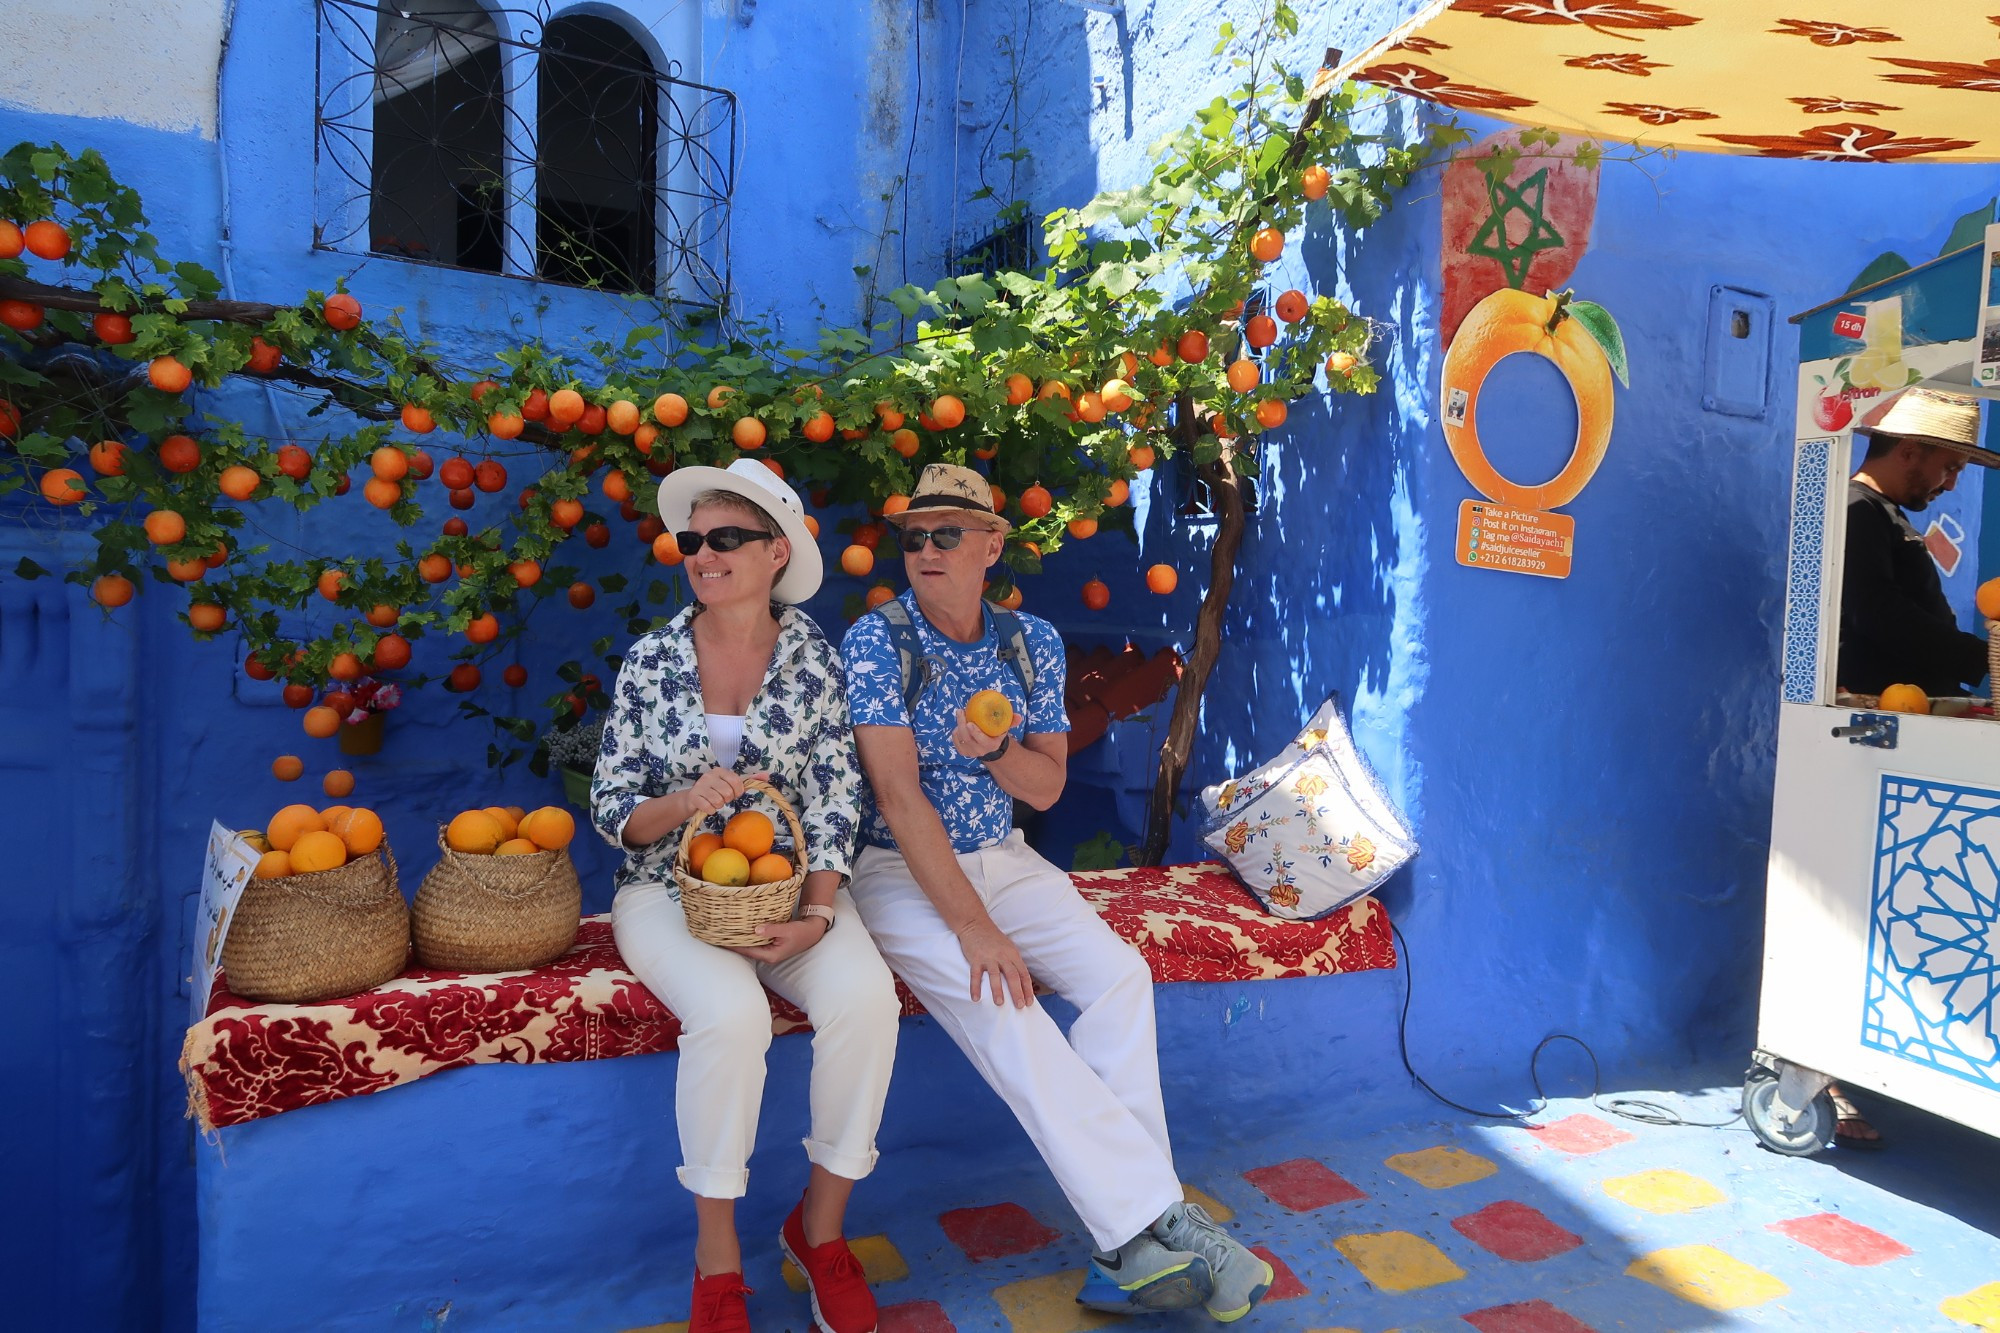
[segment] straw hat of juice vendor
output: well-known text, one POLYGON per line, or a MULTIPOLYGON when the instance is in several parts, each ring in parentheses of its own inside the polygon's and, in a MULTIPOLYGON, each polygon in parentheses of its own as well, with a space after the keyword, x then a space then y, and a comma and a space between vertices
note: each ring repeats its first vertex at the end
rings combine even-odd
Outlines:
POLYGON ((2000 469, 2000 454, 1979 444, 1979 402, 1974 397, 1923 387, 1913 387, 1896 396, 1883 410, 1856 426, 1856 432, 1870 437, 1866 455, 1860 469, 1883 495, 1906 509, 1920 510, 1954 486, 1959 473, 1968 461, 2000 469))

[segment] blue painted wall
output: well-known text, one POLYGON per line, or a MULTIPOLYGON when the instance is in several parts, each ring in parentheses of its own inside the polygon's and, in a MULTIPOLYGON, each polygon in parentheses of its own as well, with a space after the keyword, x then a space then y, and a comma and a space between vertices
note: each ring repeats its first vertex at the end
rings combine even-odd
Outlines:
MULTIPOLYGON (((1273 448, 1191 777, 1205 783, 1268 756, 1330 689, 1349 698, 1362 747, 1415 817, 1426 852, 1387 894, 1419 967, 1413 1042, 1420 1064, 1468 1096, 1525 1097, 1525 1054, 1550 1029, 1577 1031, 1616 1068, 1742 1052, 1750 1040, 1774 727, 1793 348, 1780 323, 1764 420, 1704 413, 1698 391, 1706 294, 1718 282, 1769 294, 1781 315, 1817 303, 1881 249, 1934 253, 1951 219, 1995 193, 2000 174, 1985 168, 1839 167, 1687 157, 1650 167, 1606 165, 1592 248, 1574 283, 1618 315, 1636 370, 1605 467, 1577 504, 1577 574, 1562 584, 1461 569, 1451 561, 1452 514, 1468 488, 1436 433, 1438 222, 1432 172, 1388 221, 1356 240, 1317 217, 1287 253, 1281 284, 1335 292, 1380 323, 1381 394, 1299 406, 1273 448)), ((882 2, 844 8, 769 4, 705 17, 691 73, 743 97, 733 256, 743 308, 799 328, 852 318, 871 279, 923 280, 990 225, 992 205, 968 198, 982 178, 1002 188, 1013 118, 1033 154, 1013 178, 1035 213, 1138 178, 1147 146, 1231 78, 1209 51, 1220 7, 1202 0, 1161 0, 1114 20, 1051 1, 957 6, 882 2)), ((128 1093, 106 1120, 131 1156, 99 1171, 109 1211, 138 1198, 157 1226, 60 1272, 60 1286, 104 1299, 110 1327, 150 1310, 170 1329, 192 1322, 193 1154, 174 1072, 191 882, 209 819, 250 823, 293 795, 265 775, 271 754, 299 746, 274 692, 243 680, 227 644, 193 644, 160 596, 121 616, 143 665, 133 703, 139 729, 131 914, 116 925, 142 1003, 113 1010, 100 1039, 77 1047, 128 1093)), ((284 302, 344 274, 372 312, 392 310, 469 365, 499 336, 569 342, 632 317, 618 302, 573 291, 311 251, 311 7, 296 0, 238 24, 223 72, 220 141, 0 107, 0 136, 98 146, 146 197, 166 249, 221 269, 224 200, 236 294, 284 302)), ((1163 1031, 1285 1063, 1263 1096, 1350 1108, 1395 1096, 1392 979, 1377 975, 1290 989, 1275 1007, 1239 988, 1185 987, 1162 992, 1163 1031)), ((1142 547, 1094 539, 1027 584, 1028 603, 1079 640, 1181 645, 1204 583, 1209 530, 1176 517, 1180 474, 1165 466, 1143 499, 1142 547), (1136 570, 1159 559, 1182 570, 1181 591, 1158 600, 1141 592, 1136 570), (1073 599, 1092 573, 1113 584, 1113 610, 1089 617, 1073 599)), ((424 868, 433 823, 461 805, 556 800, 555 784, 484 767, 485 735, 451 721, 456 701, 432 692, 397 713, 384 756, 356 767, 413 876, 424 868)), ((1056 850, 1098 831, 1137 832, 1164 708, 1078 757, 1070 796, 1046 827, 1056 850)), ((539 683, 488 706, 533 712, 552 666, 614 628, 605 598, 591 614, 542 606, 520 651, 539 683)), ((1327 44, 1354 50, 1417 4, 1318 2, 1289 57, 1305 69, 1327 44)), ((271 535, 326 550, 380 543, 389 525, 372 512, 314 516, 271 535)), ((1201 1070, 1168 1061, 1176 1112, 1202 1124, 1201 1070)), ((71 972, 102 966, 104 948, 42 926, 71 972)), ((355 1105, 251 1128, 275 1144, 355 1105)), ((580 852, 594 903, 602 905, 608 861, 595 845, 580 852)), ((392 1127, 397 1097, 412 1114, 447 1094, 420 1090, 379 1099, 392 1127)), ((839 579, 817 609, 830 627, 851 584, 839 579)), ((631 567, 623 537, 588 572, 631 567)), ((1525 403, 1553 388, 1530 375, 1507 387, 1525 403)), ((1202 854, 1183 820, 1173 854, 1202 854)), ((639 1078, 637 1071, 591 1070, 576 1080, 639 1078)), ((289 408, 270 428, 312 430, 289 408)))

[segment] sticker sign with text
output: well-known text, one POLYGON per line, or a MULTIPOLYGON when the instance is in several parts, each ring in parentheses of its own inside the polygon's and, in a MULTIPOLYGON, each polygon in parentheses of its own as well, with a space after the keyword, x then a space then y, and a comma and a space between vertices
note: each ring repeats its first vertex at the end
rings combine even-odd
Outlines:
POLYGON ((191 988, 192 1024, 205 1017, 229 924, 258 861, 258 853, 233 831, 214 821, 207 843, 195 926, 191 988))
POLYGON ((1988 225, 1985 235, 1984 260, 1984 294, 1980 314, 1975 379, 1979 386, 2000 387, 2000 223, 1988 225))
POLYGON ((1468 498, 1460 503, 1455 557, 1460 565, 1558 579, 1567 578, 1571 570, 1575 524, 1574 518, 1560 513, 1519 509, 1468 498))

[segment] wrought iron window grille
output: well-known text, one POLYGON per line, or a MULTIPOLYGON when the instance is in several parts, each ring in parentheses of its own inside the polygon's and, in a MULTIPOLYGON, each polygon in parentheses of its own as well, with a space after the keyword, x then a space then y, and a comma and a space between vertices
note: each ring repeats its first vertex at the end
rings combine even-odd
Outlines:
POLYGON ((487 6, 476 0, 317 0, 314 247, 607 290, 726 310, 729 302, 729 214, 736 150, 736 99, 731 92, 679 78, 678 61, 661 71, 643 45, 614 20, 587 11, 551 17, 547 8, 487 6))

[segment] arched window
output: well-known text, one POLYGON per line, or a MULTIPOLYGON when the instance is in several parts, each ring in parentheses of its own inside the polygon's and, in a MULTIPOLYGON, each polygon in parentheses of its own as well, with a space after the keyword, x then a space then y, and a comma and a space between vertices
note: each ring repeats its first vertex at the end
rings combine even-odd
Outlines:
POLYGON ((543 31, 539 69, 536 268, 542 278, 627 291, 653 291, 656 273, 660 80, 645 49, 617 23, 588 15, 571 15, 552 20, 543 31))
POLYGON ((505 105, 501 46, 493 17, 475 0, 401 0, 378 11, 375 36, 372 160, 369 230, 370 250, 499 273, 504 266, 505 188, 503 153, 505 105))

